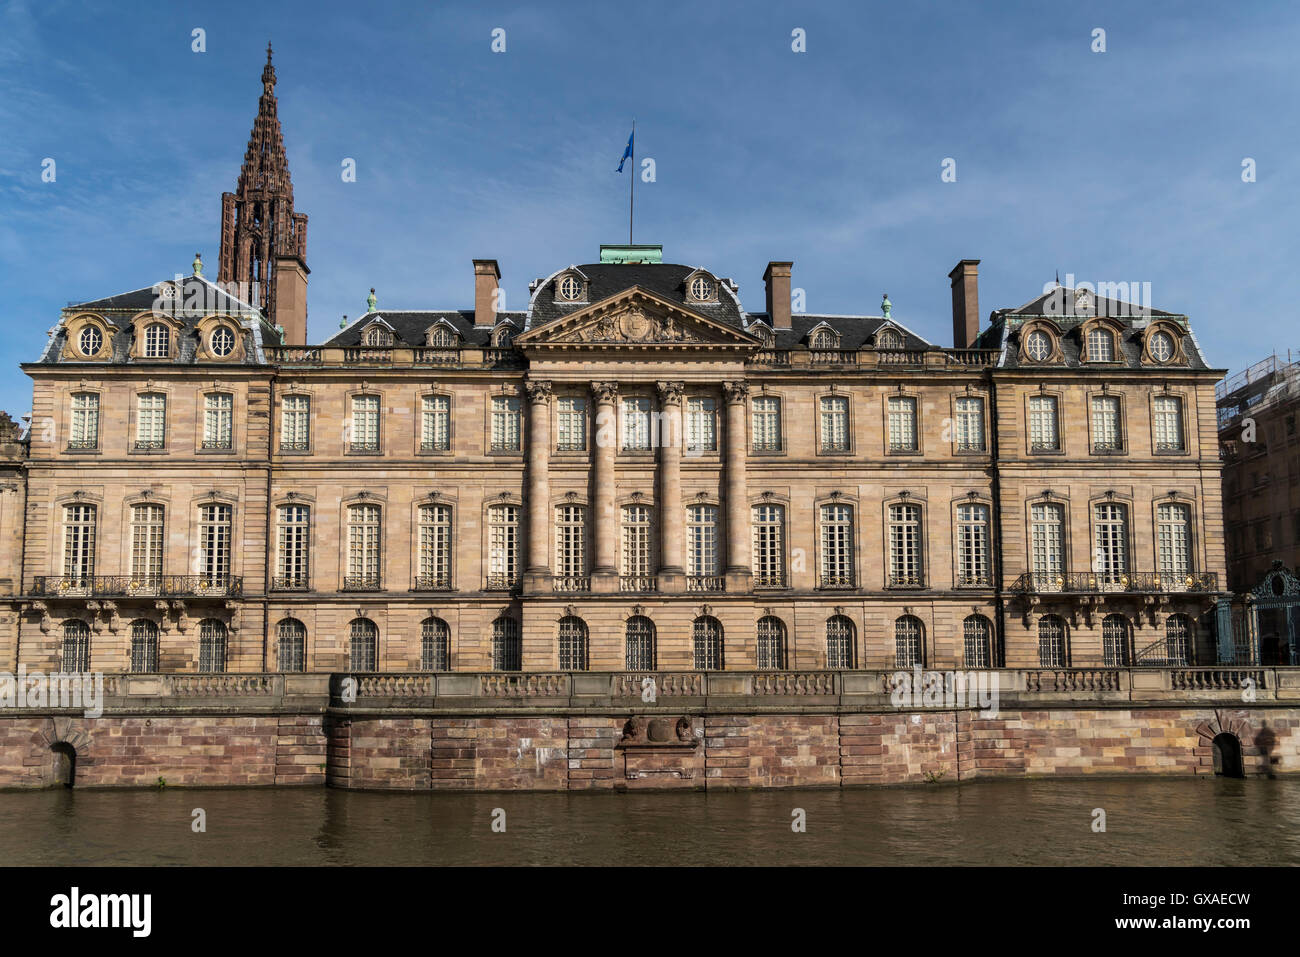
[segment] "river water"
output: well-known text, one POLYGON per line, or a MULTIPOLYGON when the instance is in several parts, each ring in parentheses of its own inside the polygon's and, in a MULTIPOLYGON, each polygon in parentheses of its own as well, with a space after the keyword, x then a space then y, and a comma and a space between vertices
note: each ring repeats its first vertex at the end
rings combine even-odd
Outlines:
POLYGON ((363 793, 328 789, 64 790, 0 792, 0 865, 631 865, 754 864, 781 865, 1300 865, 1300 781, 1205 778, 1145 778, 1141 779, 998 780, 910 788, 692 793, 363 793), (205 812, 206 832, 193 830, 195 808, 205 812), (793 831, 796 808, 804 811, 806 831, 793 831), (1095 809, 1105 811, 1105 832, 1094 831, 1095 809), (492 829, 499 810, 504 812, 504 833, 492 829))

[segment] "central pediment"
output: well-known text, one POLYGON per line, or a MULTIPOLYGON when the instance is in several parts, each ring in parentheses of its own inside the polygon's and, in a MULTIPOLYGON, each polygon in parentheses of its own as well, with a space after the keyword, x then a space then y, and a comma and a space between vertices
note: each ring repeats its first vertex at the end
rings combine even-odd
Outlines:
POLYGON ((762 345, 759 339, 726 323, 719 322, 657 295, 639 286, 634 287, 520 335, 514 341, 521 347, 642 347, 655 349, 689 347, 712 349, 725 348, 755 349, 762 345))

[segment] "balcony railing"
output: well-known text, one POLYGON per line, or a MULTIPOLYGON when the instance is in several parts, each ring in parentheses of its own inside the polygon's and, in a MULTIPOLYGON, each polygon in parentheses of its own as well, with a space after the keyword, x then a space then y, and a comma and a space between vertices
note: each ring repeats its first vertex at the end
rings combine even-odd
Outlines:
POLYGON ((452 588, 449 574, 444 572, 430 575, 416 575, 412 585, 412 591, 444 591, 452 588))
POLYGON ((721 592, 725 591, 725 577, 717 575, 687 575, 686 580, 686 591, 694 593, 721 592))
POLYGON ((1183 576, 1163 575, 1157 572, 1133 572, 1108 574, 1087 572, 1072 572, 1056 574, 1023 574, 1016 579, 1011 590, 1023 593, 1098 593, 1119 592, 1144 593, 1217 593, 1219 589, 1217 573, 1188 574, 1183 576))
POLYGON ((1123 444, 1119 442, 1103 441, 1094 441, 1091 446, 1091 452, 1095 455, 1118 455, 1124 452, 1123 444))
POLYGON ((242 578, 234 576, 165 576, 36 576, 33 580, 32 596, 75 597, 142 597, 171 596, 202 597, 236 597, 242 594, 242 578))
POLYGON ((919 574, 900 574, 890 573, 887 578, 887 587, 892 588, 906 588, 911 589, 922 588, 924 584, 923 577, 919 574))
POLYGON ((992 580, 990 575, 985 573, 972 575, 964 574, 959 574, 956 581, 956 586, 960 588, 967 588, 988 587, 992 587, 992 580))
POLYGON ((355 453, 378 453, 380 450, 380 445, 378 441, 361 441, 355 440, 349 443, 349 451, 355 453))
POLYGON ((368 574, 356 576, 344 576, 342 591, 378 591, 382 589, 382 581, 381 576, 368 574))
POLYGON ((557 593, 585 593, 591 591, 591 581, 589 576, 555 576, 553 580, 553 591, 557 593))
POLYGON ((787 581, 784 572, 772 572, 770 573, 754 573, 752 577, 752 586, 756 589, 781 589, 787 587, 787 581))
POLYGON ((907 453, 919 451, 915 440, 890 440, 889 445, 889 453, 907 453))
POLYGON ((272 590, 281 591, 310 591, 310 584, 308 578, 304 575, 296 575, 285 577, 273 577, 271 586, 272 590))
POLYGON ((851 350, 811 350, 810 355, 810 364, 817 367, 830 366, 858 366, 858 352, 851 350))
POLYGON ((310 441, 305 440, 281 440, 280 447, 281 451, 310 451, 310 441))
POLYGON ((99 447, 97 439, 75 439, 69 441, 67 448, 70 450, 95 450, 99 447))
POLYGON ((646 575, 622 575, 619 581, 621 592, 642 593, 656 592, 657 588, 657 583, 654 576, 646 575))
POLYGON ((877 352, 877 362, 879 366, 904 367, 917 367, 925 365, 925 353, 917 350, 882 350, 877 352))
POLYGON ((518 583, 518 579, 515 575, 497 574, 487 574, 485 585, 486 590, 492 590, 496 591, 507 590, 511 590, 517 587, 518 583))
POLYGON ((136 439, 133 446, 136 451, 147 451, 162 450, 165 446, 164 440, 158 439, 154 440, 136 439))
POLYGON ((201 443, 202 450, 231 450, 233 446, 230 438, 204 438, 201 443))
POLYGON ((854 577, 850 574, 844 575, 822 575, 818 586, 823 589, 851 589, 855 587, 854 577))

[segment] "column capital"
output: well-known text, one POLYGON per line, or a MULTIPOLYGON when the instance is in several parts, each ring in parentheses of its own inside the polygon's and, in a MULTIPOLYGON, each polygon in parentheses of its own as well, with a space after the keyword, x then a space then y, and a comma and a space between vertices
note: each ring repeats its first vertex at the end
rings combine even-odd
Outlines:
POLYGON ((747 383, 743 381, 725 381, 723 385, 724 396, 727 403, 731 404, 742 403, 749 397, 749 387, 747 383))
POLYGON ((681 381, 659 381, 655 383, 661 405, 680 404, 682 400, 685 388, 685 383, 681 381))
POLYGON ((536 379, 530 377, 524 381, 524 388, 530 403, 540 403, 548 401, 553 395, 552 380, 536 379))
POLYGON ((617 382, 611 381, 593 381, 591 384, 591 390, 595 398, 598 403, 612 403, 617 400, 619 392, 619 387, 617 382))

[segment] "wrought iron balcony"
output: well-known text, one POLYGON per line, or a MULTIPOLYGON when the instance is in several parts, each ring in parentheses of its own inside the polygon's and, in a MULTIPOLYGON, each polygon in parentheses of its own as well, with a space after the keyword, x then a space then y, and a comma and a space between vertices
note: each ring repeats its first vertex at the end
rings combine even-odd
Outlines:
POLYGON ((764 588, 769 589, 779 589, 788 587, 786 577, 782 571, 767 573, 754 573, 752 577, 752 587, 756 589, 764 588))
POLYGON ((366 441, 354 440, 349 445, 349 451, 353 453, 378 453, 380 450, 380 445, 378 441, 366 441))
POLYGON ((890 440, 889 445, 889 453, 907 453, 919 451, 915 439, 908 439, 906 440, 890 440))
POLYGON ((904 588, 915 589, 924 587, 923 575, 918 574, 900 574, 890 573, 887 578, 887 587, 892 588, 904 588))
POLYGON ((1011 590, 1027 594, 1059 593, 1068 594, 1117 593, 1215 593, 1219 590, 1217 573, 1188 574, 1183 576, 1163 575, 1157 572, 1135 572, 1115 573, 1071 572, 1055 574, 1023 574, 1013 582, 1011 590))
POLYGON ((291 440, 283 439, 280 444, 280 451, 310 451, 310 444, 309 440, 291 440))
POLYGON ((98 443, 97 439, 74 439, 69 441, 67 448, 70 450, 80 451, 85 450, 94 450, 98 449, 98 443))
POLYGON ((982 453, 986 451, 985 444, 982 439, 973 439, 971 440, 959 440, 956 444, 956 452, 961 453, 982 453))
POLYGON ((967 588, 988 587, 992 587, 992 580, 990 575, 986 573, 980 573, 978 574, 961 574, 957 576, 956 586, 960 588, 967 588))
POLYGON ((242 578, 234 576, 163 576, 35 576, 31 595, 51 597, 150 597, 163 596, 186 597, 237 597, 242 594, 242 578))
POLYGON ((650 575, 622 575, 619 580, 621 592, 639 593, 654 592, 658 589, 655 577, 650 575))
POLYGON ((154 440, 136 439, 133 446, 136 451, 145 451, 162 450, 165 446, 164 440, 158 439, 154 440))
POLYGON ((847 574, 845 575, 822 575, 819 582, 819 588, 824 589, 835 589, 839 590, 856 588, 853 574, 847 574))
POLYGON ((441 591, 450 590, 452 586, 449 574, 444 572, 435 574, 417 575, 414 580, 411 591, 441 591))
POLYGON ((202 440, 201 448, 205 450, 225 450, 227 451, 232 449, 232 443, 230 438, 216 438, 214 439, 206 438, 202 440))
POLYGON ((553 581, 553 591, 557 593, 584 593, 591 591, 591 582, 589 576, 554 576, 553 581))
POLYGON ((272 590, 281 591, 306 591, 310 590, 309 578, 305 575, 296 575, 287 577, 273 577, 271 586, 272 590))
POLYGON ((686 580, 686 591, 695 593, 716 592, 725 592, 725 576, 713 575, 687 575, 686 580))
POLYGON ((1122 443, 1118 441, 1094 441, 1091 446, 1091 452, 1095 455, 1119 455, 1124 453, 1124 448, 1122 443))
POLYGON ((379 574, 357 575, 345 576, 342 591, 378 591, 382 589, 382 580, 379 574))
POLYGON ((504 574, 494 573, 487 575, 485 586, 486 590, 511 590, 517 587, 519 583, 518 577, 513 574, 504 574))
POLYGON ((1030 453, 1058 452, 1062 449, 1058 440, 1040 440, 1030 442, 1030 453))
POLYGON ((850 451, 850 442, 846 439, 835 439, 833 440, 823 440, 821 444, 821 451, 824 453, 845 453, 850 451))
POLYGON ((445 440, 421 441, 420 451, 425 452, 429 452, 450 451, 449 441, 445 440))

